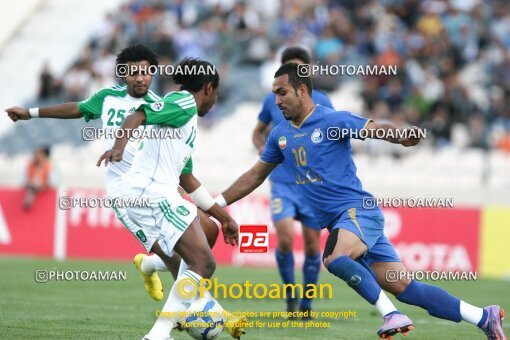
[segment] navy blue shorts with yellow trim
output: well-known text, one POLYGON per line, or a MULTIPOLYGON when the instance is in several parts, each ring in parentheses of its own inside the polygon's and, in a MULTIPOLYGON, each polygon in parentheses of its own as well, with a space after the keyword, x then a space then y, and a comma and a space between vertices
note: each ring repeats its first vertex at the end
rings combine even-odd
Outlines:
POLYGON ((330 231, 336 229, 342 228, 350 231, 357 235, 368 247, 368 251, 363 257, 367 264, 369 265, 375 262, 400 262, 400 259, 394 247, 384 234, 384 215, 380 209, 367 209, 352 208, 343 212, 330 231))
POLYGON ((273 222, 276 223, 284 218, 291 217, 301 222, 306 226, 316 230, 321 230, 311 209, 296 184, 292 184, 273 182, 271 184, 271 211, 273 222))

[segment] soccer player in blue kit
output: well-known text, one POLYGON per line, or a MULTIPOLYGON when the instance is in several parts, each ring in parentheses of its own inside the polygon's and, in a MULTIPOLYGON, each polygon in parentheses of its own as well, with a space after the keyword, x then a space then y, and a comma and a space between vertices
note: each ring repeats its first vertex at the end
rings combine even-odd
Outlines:
POLYGON ((375 122, 347 112, 337 112, 314 103, 310 96, 312 83, 309 77, 298 77, 298 64, 289 63, 281 66, 274 76, 273 91, 276 95, 276 103, 282 111, 287 121, 281 123, 272 130, 261 158, 254 166, 235 181, 216 201, 221 205, 230 204, 246 196, 262 183, 276 165, 282 163, 292 166, 296 182, 309 203, 321 227, 327 228, 330 232, 322 258, 324 264, 328 271, 344 281, 368 302, 376 307, 385 321, 376 333, 382 338, 388 338, 398 333, 406 334, 413 329, 413 323, 407 316, 399 312, 383 291, 391 292, 399 301, 423 308, 432 316, 456 322, 466 321, 477 326, 486 334, 488 339, 507 339, 503 333, 502 320, 505 312, 499 306, 477 307, 460 300, 439 287, 409 279, 405 274, 406 270, 392 245, 384 235, 384 216, 379 208, 363 209, 363 198, 374 197, 362 189, 352 157, 350 137, 359 137, 366 134, 370 139, 383 136, 385 140, 408 147, 417 145, 419 138, 391 138, 390 131, 395 137, 396 129, 392 124, 375 122), (397 272, 397 280, 386 280, 386 272, 397 272), (349 135, 335 132, 349 130, 349 135))
MULTIPOLYGON (((293 244, 293 230, 294 220, 301 221, 305 252, 305 259, 303 265, 303 284, 305 288, 309 284, 317 284, 321 265, 320 252, 320 233, 321 229, 311 209, 296 184, 292 168, 283 163, 270 174, 271 188, 271 209, 272 217, 277 233, 278 244, 275 255, 280 275, 284 284, 295 284, 293 244)), ((272 91, 265 97, 262 109, 258 117, 258 121, 253 133, 252 140, 261 155, 266 142, 266 132, 269 126, 275 127, 285 119, 282 112, 275 102, 276 96, 272 91)), ((311 64, 311 56, 304 47, 294 46, 284 49, 281 56, 281 63, 311 64)), ((295 297, 291 297, 291 287, 287 287, 287 312, 295 312, 299 308, 303 315, 304 320, 310 318, 312 306, 312 299, 304 297, 300 301, 295 297)), ((312 90, 311 97, 314 102, 328 108, 333 108, 330 100, 326 94, 317 90, 312 90)))

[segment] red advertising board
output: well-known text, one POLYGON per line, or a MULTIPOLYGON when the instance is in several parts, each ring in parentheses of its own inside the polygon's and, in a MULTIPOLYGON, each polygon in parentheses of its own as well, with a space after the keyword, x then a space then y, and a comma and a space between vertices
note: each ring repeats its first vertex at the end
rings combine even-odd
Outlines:
POLYGON ((480 222, 480 209, 474 209, 404 208, 397 209, 385 209, 384 213, 386 221, 385 233, 397 250, 404 265, 411 271, 423 270, 452 271, 474 271, 478 269, 480 222))
POLYGON ((25 190, 13 189, 0 189, 0 254, 15 254, 26 255, 53 256, 54 242, 54 234, 56 203, 55 199, 56 195, 55 191, 51 190, 39 193, 36 197, 33 207, 29 210, 23 210, 23 203, 25 195, 25 190))
MULTIPOLYGON (((65 257, 70 258, 115 260, 131 260, 136 253, 144 252, 144 248, 122 225, 117 219, 112 208, 104 207, 89 208, 77 206, 69 209, 59 206, 63 197, 71 199, 96 197, 100 198, 104 196, 104 190, 68 190, 64 192, 47 191, 38 195, 33 208, 29 211, 23 211, 22 206, 24 190, 0 189, 0 254, 9 254, 65 257)), ((386 222, 385 233, 396 248, 404 264, 409 270, 470 271, 478 270, 480 223, 480 209, 448 209, 400 208, 384 210, 386 222)), ((268 225, 268 252, 260 253, 240 253, 239 248, 224 244, 221 237, 213 250, 217 263, 247 266, 275 266, 274 250, 277 244, 276 234, 271 221, 269 203, 267 197, 252 195, 227 208, 239 224, 254 225, 268 225)), ((303 240, 299 224, 295 223, 294 254, 296 266, 301 266, 304 259, 303 240)), ((321 237, 321 249, 323 249, 328 235, 327 231, 323 229, 321 237)))

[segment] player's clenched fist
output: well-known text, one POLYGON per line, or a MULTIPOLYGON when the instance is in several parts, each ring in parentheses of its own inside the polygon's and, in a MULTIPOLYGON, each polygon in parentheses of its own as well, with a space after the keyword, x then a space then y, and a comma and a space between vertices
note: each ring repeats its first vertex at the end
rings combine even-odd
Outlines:
POLYGON ((412 133, 408 133, 409 137, 405 138, 401 138, 399 141, 400 144, 406 147, 414 146, 418 144, 420 140, 419 133, 419 128, 415 126, 414 126, 407 130, 414 130, 414 134, 412 133))
POLYGON ((6 109, 6 111, 10 119, 15 122, 18 120, 29 120, 31 117, 28 109, 20 107, 13 107, 6 109))
POLYGON ((99 159, 96 165, 96 166, 100 167, 103 160, 105 161, 105 166, 107 166, 109 162, 112 163, 117 162, 122 160, 122 156, 123 152, 119 150, 115 149, 111 149, 111 150, 106 151, 99 159))

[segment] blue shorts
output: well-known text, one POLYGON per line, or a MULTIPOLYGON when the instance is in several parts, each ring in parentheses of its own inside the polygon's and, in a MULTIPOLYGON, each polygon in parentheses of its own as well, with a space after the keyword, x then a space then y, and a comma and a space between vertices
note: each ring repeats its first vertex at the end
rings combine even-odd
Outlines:
POLYGON ((362 258, 369 265, 375 262, 400 262, 400 259, 393 246, 384 234, 384 217, 380 209, 368 209, 352 208, 343 212, 330 230, 342 228, 350 231, 357 235, 367 246, 368 250, 362 258))
POLYGON ((273 182, 271 184, 271 211, 273 222, 276 223, 284 218, 291 217, 299 221, 307 227, 317 230, 321 230, 311 209, 296 184, 292 184, 273 182))

